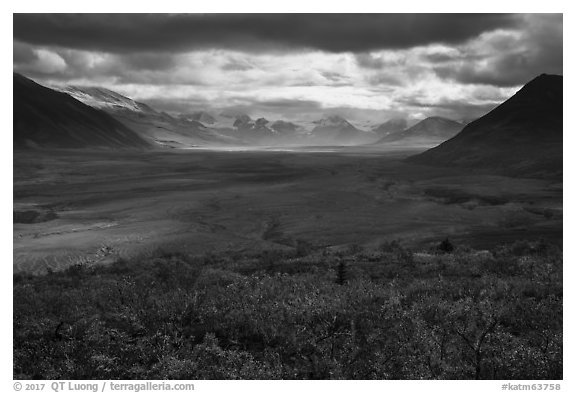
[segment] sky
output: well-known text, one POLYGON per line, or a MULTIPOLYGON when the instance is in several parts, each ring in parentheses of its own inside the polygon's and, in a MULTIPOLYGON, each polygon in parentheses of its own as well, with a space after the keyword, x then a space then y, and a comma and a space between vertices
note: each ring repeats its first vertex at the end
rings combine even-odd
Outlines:
POLYGON ((521 86, 542 73, 562 74, 563 14, 84 14, 13 14, 13 70, 46 85, 84 85, 105 87, 169 113, 189 113, 199 110, 217 111, 232 109, 247 113, 253 117, 310 121, 334 113, 356 121, 379 122, 403 116, 414 121, 430 116, 439 116, 468 121, 483 115, 516 92, 521 86))

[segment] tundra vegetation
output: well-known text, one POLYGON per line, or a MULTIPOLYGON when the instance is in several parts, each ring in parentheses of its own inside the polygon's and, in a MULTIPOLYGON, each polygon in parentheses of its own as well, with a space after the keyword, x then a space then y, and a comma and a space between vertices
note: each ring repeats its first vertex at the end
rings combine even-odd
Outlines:
POLYGON ((208 254, 202 257, 159 251, 106 265, 77 265, 44 275, 14 274, 13 378, 56 379, 562 379, 562 249, 544 242, 517 242, 485 251, 472 250, 447 241, 428 250, 408 250, 396 242, 386 243, 374 251, 355 246, 342 251, 332 251, 301 247, 292 251, 208 254))

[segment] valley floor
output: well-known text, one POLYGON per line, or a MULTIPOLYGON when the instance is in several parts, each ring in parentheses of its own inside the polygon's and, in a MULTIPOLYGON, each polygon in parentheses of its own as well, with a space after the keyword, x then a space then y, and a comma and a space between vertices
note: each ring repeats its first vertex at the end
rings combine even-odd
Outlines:
POLYGON ((520 239, 544 239, 557 243, 562 242, 562 182, 550 180, 512 178, 474 174, 461 170, 420 166, 403 163, 402 158, 417 152, 358 147, 354 148, 263 149, 250 151, 172 150, 141 153, 92 151, 14 152, 14 271, 41 273, 81 263, 104 263, 145 254, 159 248, 191 254, 200 254, 229 251, 239 252, 272 249, 290 250, 304 244, 314 248, 337 249, 355 244, 370 248, 395 238, 412 247, 425 247, 447 236, 457 243, 482 248, 520 239))

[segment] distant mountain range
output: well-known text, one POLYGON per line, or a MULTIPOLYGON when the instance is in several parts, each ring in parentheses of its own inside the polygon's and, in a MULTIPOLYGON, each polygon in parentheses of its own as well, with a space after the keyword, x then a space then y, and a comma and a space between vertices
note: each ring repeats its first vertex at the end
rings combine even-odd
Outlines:
POLYGON ((402 118, 393 118, 373 128, 372 131, 382 138, 387 136, 401 132, 408 128, 408 123, 406 119, 402 118))
POLYGON ((176 117, 155 110, 149 106, 107 89, 95 87, 66 86, 57 88, 84 103, 107 112, 121 122, 155 144, 173 147, 227 145, 305 145, 309 144, 330 145, 344 145, 365 143, 372 134, 358 130, 343 118, 332 116, 315 122, 313 130, 307 130, 302 126, 295 123, 280 120, 272 122, 264 118, 253 119, 245 113, 230 110, 215 114, 204 111, 200 111, 189 114, 182 114, 176 117))
MULTIPOLYGON (((58 86, 53 89, 41 86, 30 80, 29 82, 55 94, 65 93, 76 102, 95 109, 99 113, 105 113, 125 127, 121 128, 135 135, 146 144, 169 147, 245 145, 358 145, 374 142, 383 136, 389 136, 402 131, 406 126, 406 119, 392 119, 371 130, 361 130, 340 116, 332 115, 310 123, 301 123, 282 120, 271 121, 264 118, 253 119, 248 115, 239 111, 227 110, 216 114, 202 111, 174 116, 167 113, 158 111, 146 104, 134 100, 106 88, 89 86, 58 86)), ((60 146, 66 141, 50 142, 51 137, 46 133, 44 144, 49 143, 55 146, 60 146)), ((72 146, 76 143, 72 140, 66 143, 72 146)), ((60 114, 64 116, 66 111, 62 110, 60 114)), ((36 102, 41 106, 47 103, 36 102)))
POLYGON ((422 164, 440 166, 463 167, 477 169, 487 169, 494 173, 527 176, 562 176, 563 158, 563 76, 543 74, 529 82, 513 96, 484 116, 470 123, 456 136, 436 147, 421 154, 408 158, 412 162, 422 164))
POLYGON ((464 125, 449 119, 438 117, 428 117, 409 128, 402 131, 390 133, 375 143, 380 144, 401 143, 407 145, 425 145, 432 146, 443 142, 451 138, 463 129, 464 125))
POLYGON ((253 119, 245 113, 230 111, 218 113, 198 112, 173 116, 105 88, 72 86, 58 87, 58 91, 42 86, 16 72, 13 77, 14 137, 14 148, 149 148, 153 146, 185 147, 194 146, 259 145, 404 145, 409 146, 440 145, 416 156, 410 157, 408 161, 419 164, 489 170, 493 173, 526 176, 554 176, 562 174, 563 125, 562 120, 562 76, 541 75, 528 83, 512 97, 484 116, 465 125, 442 117, 430 117, 408 128, 405 119, 392 119, 368 131, 359 129, 342 117, 331 115, 307 125, 282 120, 270 121, 264 118, 253 119))
POLYGON ((377 136, 372 132, 360 131, 345 119, 336 115, 332 115, 315 122, 315 127, 310 133, 310 141, 315 144, 340 145, 355 145, 368 143, 374 140, 377 136))
POLYGON ((270 125, 270 128, 274 130, 276 132, 282 135, 290 134, 295 133, 302 130, 302 127, 294 123, 286 121, 281 120, 277 120, 270 125))
POLYGON ((210 120, 207 114, 196 114, 189 116, 174 117, 166 113, 157 111, 146 104, 135 101, 116 92, 107 89, 96 87, 72 86, 58 87, 60 91, 67 93, 85 104, 104 111, 140 135, 154 145, 173 147, 242 144, 241 140, 231 135, 219 131, 202 123, 199 119, 210 120))
POLYGON ((66 94, 45 87, 19 74, 13 73, 13 148, 84 148, 88 147, 107 148, 145 148, 150 147, 149 143, 135 132, 105 112, 85 104, 66 94))
POLYGON ((182 114, 176 117, 155 110, 149 106, 107 89, 96 87, 64 86, 57 89, 67 93, 86 104, 105 111, 155 144, 173 147, 217 145, 307 145, 311 144, 322 145, 347 145, 360 144, 373 141, 378 138, 375 133, 358 130, 346 120, 338 116, 330 116, 314 122, 314 127, 310 130, 296 123, 280 120, 272 122, 264 118, 253 119, 248 115, 238 111, 228 110, 215 114, 204 111, 200 111, 189 114, 182 114))

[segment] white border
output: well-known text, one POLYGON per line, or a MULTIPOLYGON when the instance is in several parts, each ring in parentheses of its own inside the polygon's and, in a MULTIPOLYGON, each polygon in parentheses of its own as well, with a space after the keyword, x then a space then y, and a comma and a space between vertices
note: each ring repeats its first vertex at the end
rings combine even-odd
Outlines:
MULTIPOLYGON (((12 248, 11 240, 12 226, 12 189, 12 149, 11 133, 12 121, 12 79, 9 68, 12 44, 12 13, 17 12, 230 12, 290 12, 313 13, 340 12, 387 12, 407 13, 430 12, 515 12, 538 13, 564 13, 564 70, 568 70, 564 80, 564 246, 564 287, 564 381, 560 381, 563 392, 576 392, 574 373, 576 366, 574 360, 576 327, 574 323, 574 288, 573 284, 575 256, 572 242, 575 220, 573 175, 576 169, 576 162, 570 148, 576 146, 574 111, 575 105, 573 94, 576 88, 572 71, 576 69, 573 55, 575 22, 573 1, 521 1, 483 0, 472 6, 470 1, 418 0, 395 2, 356 0, 343 3, 328 1, 292 0, 278 4, 271 1, 257 0, 214 0, 203 2, 165 0, 152 3, 104 0, 85 2, 69 0, 39 1, 17 1, 2 2, 1 27, 2 52, 5 56, 0 74, 2 101, 0 106, 4 123, 1 160, 2 188, 1 198, 2 248, 7 254, 1 264, 2 298, 6 299, 0 333, 2 353, 0 361, 0 391, 13 392, 12 369, 12 248)), ((269 392, 271 388, 277 393, 291 393, 295 390, 316 390, 327 389, 338 392, 347 392, 360 389, 367 392, 397 391, 466 392, 499 392, 503 382, 495 381, 285 381, 277 382, 255 381, 196 381, 196 392, 220 390, 251 393, 256 392, 269 392)), ((526 384, 532 383, 528 381, 517 381, 526 384)))

